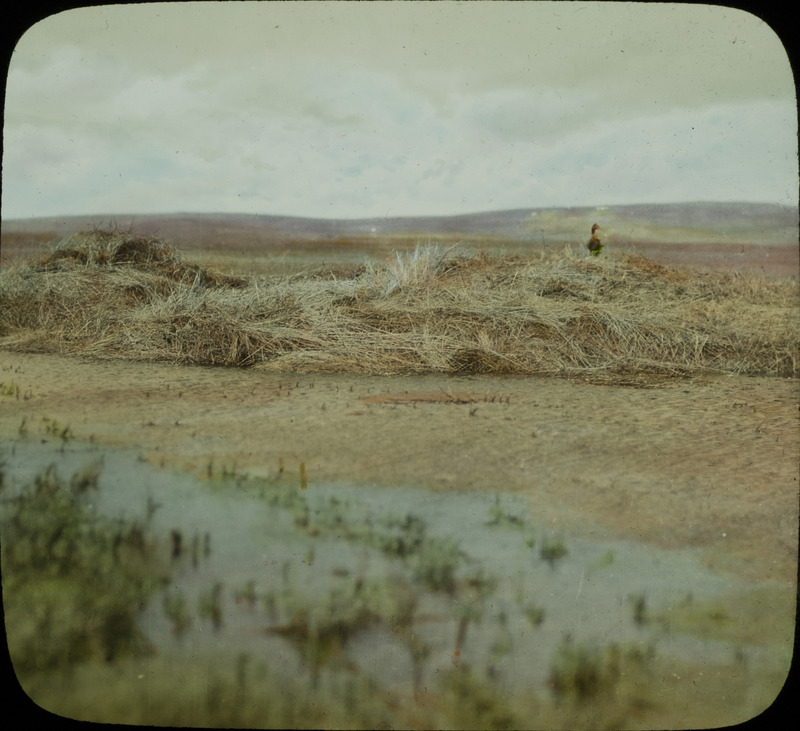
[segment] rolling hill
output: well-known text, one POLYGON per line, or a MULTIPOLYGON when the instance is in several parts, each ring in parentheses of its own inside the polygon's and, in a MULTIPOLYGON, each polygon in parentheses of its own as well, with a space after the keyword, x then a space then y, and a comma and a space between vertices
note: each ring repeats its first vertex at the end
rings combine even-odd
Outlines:
POLYGON ((493 247, 508 247, 518 253, 520 249, 567 244, 584 245, 593 222, 600 223, 602 240, 610 247, 633 248, 659 260, 676 263, 691 263, 700 253, 711 259, 705 263, 713 267, 741 265, 752 268, 766 261, 766 273, 796 273, 798 257, 798 208, 762 203, 700 203, 650 204, 572 208, 529 208, 432 217, 379 217, 356 219, 329 219, 257 214, 213 213, 131 214, 15 219, 2 221, 2 261, 6 261, 33 253, 38 247, 76 231, 94 227, 130 228, 144 235, 158 235, 185 250, 229 251, 237 254, 266 253, 271 249, 322 249, 334 243, 339 249, 349 246, 369 253, 370 248, 405 247, 427 239, 446 242, 462 241, 493 247))

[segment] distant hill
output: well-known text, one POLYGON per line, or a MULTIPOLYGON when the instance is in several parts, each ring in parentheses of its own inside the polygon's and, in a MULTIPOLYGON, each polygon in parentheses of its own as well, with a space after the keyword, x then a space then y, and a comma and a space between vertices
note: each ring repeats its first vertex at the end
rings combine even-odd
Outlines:
POLYGON ((30 234, 38 238, 43 234, 63 235, 86 228, 113 225, 123 228, 131 227, 142 233, 157 233, 165 238, 183 240, 212 232, 217 236, 226 232, 241 234, 249 232, 265 240, 326 239, 349 236, 409 234, 504 238, 516 241, 532 240, 538 243, 568 237, 579 241, 589 237, 586 222, 598 222, 602 228, 626 240, 658 236, 671 229, 685 242, 694 235, 702 243, 712 239, 718 242, 746 238, 748 243, 797 243, 798 211, 796 207, 754 203, 681 203, 677 204, 648 204, 575 208, 529 208, 445 216, 411 217, 381 217, 358 219, 330 219, 251 214, 207 213, 184 213, 149 215, 132 214, 58 217, 35 219, 11 219, 2 222, 2 234, 30 234))
POLYGON ((61 235, 92 227, 116 226, 123 229, 130 227, 143 233, 159 233, 162 237, 180 239, 201 234, 232 232, 256 234, 265 240, 296 240, 303 239, 322 240, 350 236, 413 234, 486 236, 510 238, 524 238, 524 223, 532 214, 533 208, 449 216, 413 217, 384 217, 353 219, 325 219, 275 215, 220 213, 184 213, 145 215, 128 214, 116 215, 71 216, 30 219, 14 219, 3 221, 2 233, 39 235, 46 233, 61 235))
POLYGON ((411 217, 381 217, 357 219, 327 219, 272 215, 215 213, 181 213, 154 215, 126 214, 3 220, 2 225, 2 261, 31 253, 39 246, 75 232, 94 227, 130 228, 139 235, 158 235, 184 250, 228 250, 235 254, 264 253, 273 248, 284 250, 349 246, 360 251, 390 247, 405 247, 430 239, 446 242, 462 241, 516 249, 567 244, 582 245, 588 240, 592 223, 599 223, 602 240, 608 245, 636 249, 660 259, 678 261, 697 245, 721 250, 715 257, 726 256, 730 245, 754 247, 777 247, 792 267, 798 244, 798 208, 758 203, 702 203, 650 204, 572 208, 529 208, 445 216, 411 217))

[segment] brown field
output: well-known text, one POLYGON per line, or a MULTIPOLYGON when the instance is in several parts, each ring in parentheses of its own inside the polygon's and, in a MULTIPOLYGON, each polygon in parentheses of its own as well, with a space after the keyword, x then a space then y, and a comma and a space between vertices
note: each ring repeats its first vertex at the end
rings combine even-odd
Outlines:
MULTIPOLYGON (((516 242, 446 235, 383 237, 377 246, 366 234, 277 245, 266 257, 240 233, 236 245, 186 246, 137 228, 135 232, 97 230, 45 245, 48 236, 3 235, 4 265, 0 275, 0 380, 6 385, 0 435, 10 441, 43 416, 70 426, 71 438, 140 451, 149 461, 200 472, 209 459, 258 475, 301 466, 310 481, 423 487, 432 491, 487 490, 524 495, 537 517, 553 528, 588 536, 621 538, 663 548, 697 550, 706 566, 753 589, 768 588, 776 597, 741 619, 754 642, 783 658, 791 645, 798 559, 798 351, 800 327, 796 244, 646 243, 609 248, 596 260, 563 243, 525 249, 516 242)), ((625 727, 699 727, 739 722, 770 704, 785 676, 784 664, 758 668, 721 668, 712 679, 692 667, 672 668, 659 688, 660 700, 592 711, 607 725, 623 712, 625 727), (732 697, 732 687, 758 689, 732 697)), ((593 727, 578 711, 563 710, 541 720, 547 728, 593 727)), ((432 698, 407 725, 433 723, 432 698)))

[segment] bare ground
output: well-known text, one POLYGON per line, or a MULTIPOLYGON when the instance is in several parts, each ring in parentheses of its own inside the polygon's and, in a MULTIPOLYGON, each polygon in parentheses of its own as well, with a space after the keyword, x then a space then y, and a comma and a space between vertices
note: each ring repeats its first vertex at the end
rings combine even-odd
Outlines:
POLYGON ((586 535, 627 538, 671 548, 698 547, 710 567, 754 581, 770 579, 793 584, 797 575, 798 521, 798 386, 798 380, 731 376, 665 381, 648 388, 602 385, 553 378, 501 377, 286 375, 247 370, 120 362, 97 362, 51 355, 0 352, 0 382, 18 387, 17 395, 0 396, 0 440, 41 434, 43 416, 69 426, 73 438, 137 449, 153 461, 204 472, 211 464, 259 474, 307 470, 309 484, 338 480, 361 485, 412 485, 435 490, 508 491, 528 496, 537 520, 586 535))

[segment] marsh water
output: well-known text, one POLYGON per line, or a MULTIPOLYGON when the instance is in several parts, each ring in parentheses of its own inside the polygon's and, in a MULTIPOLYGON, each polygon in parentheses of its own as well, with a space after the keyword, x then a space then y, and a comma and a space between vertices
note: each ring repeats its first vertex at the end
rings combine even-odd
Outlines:
POLYGON ((324 672, 328 663, 394 690, 434 683, 440 673, 462 664, 507 692, 546 691, 552 683, 553 662, 564 642, 589 648, 632 647, 643 655, 656 652, 702 667, 756 659, 763 649, 746 641, 715 638, 714 633, 672 631, 666 617, 676 609, 748 590, 746 585, 706 569, 692 549, 664 550, 629 541, 588 539, 553 530, 536 516, 530 501, 498 492, 430 492, 420 488, 313 483, 300 473, 286 471, 264 479, 210 466, 205 476, 149 464, 133 453, 71 442, 22 440, 3 450, 6 504, 49 464, 65 479, 92 465, 100 468, 96 485, 80 498, 93 513, 144 523, 170 565, 170 578, 138 615, 138 628, 160 655, 180 657, 260 657, 282 673, 300 678, 324 672), (319 646, 327 631, 336 635, 336 651, 326 655, 319 646))

